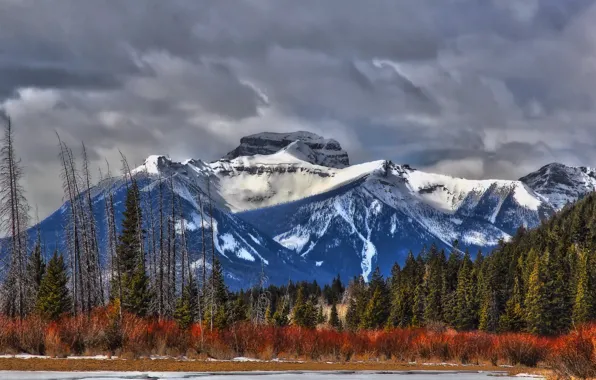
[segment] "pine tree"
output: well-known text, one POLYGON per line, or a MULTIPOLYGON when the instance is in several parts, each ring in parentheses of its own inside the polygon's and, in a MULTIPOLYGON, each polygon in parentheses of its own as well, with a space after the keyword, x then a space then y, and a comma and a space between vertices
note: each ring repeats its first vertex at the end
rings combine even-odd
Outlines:
POLYGON ((419 279, 419 272, 416 260, 412 252, 408 253, 403 270, 399 271, 394 267, 394 271, 392 271, 392 279, 391 322, 393 326, 406 327, 412 325, 413 321, 414 300, 419 279))
POLYGON ((197 320, 198 298, 198 290, 193 276, 189 276, 189 281, 184 288, 180 298, 178 298, 174 314, 174 317, 178 324, 184 329, 188 328, 193 323, 197 320))
POLYGON ((328 322, 330 326, 336 329, 340 329, 341 322, 340 321, 337 309, 337 306, 335 302, 332 305, 328 322))
POLYGON ((474 298, 475 286, 473 280, 473 265, 468 252, 466 252, 457 275, 457 281, 454 298, 453 296, 455 306, 453 311, 454 315, 454 319, 451 325, 460 330, 469 330, 475 328, 475 315, 474 311, 475 305, 474 298))
POLYGON ((69 311, 71 306, 71 301, 67 286, 68 282, 67 269, 63 257, 55 252, 48 263, 46 271, 42 279, 39 290, 36 305, 37 312, 45 318, 52 320, 56 320, 63 314, 69 311))
MULTIPOLYGON (((245 302, 243 297, 236 297, 236 299, 231 306, 229 313, 230 317, 229 319, 231 323, 235 323, 247 320, 248 308, 245 302)), ((264 318, 267 320, 267 317, 264 318)))
POLYGON ((317 309, 317 319, 316 317, 317 324, 320 324, 325 323, 326 318, 325 317, 322 306, 320 304, 319 307, 317 309))
POLYGON ((373 295, 368 304, 360 324, 360 327, 364 329, 378 329, 385 325, 388 312, 388 305, 383 301, 383 297, 381 293, 381 289, 377 288, 374 292, 373 295))
POLYGON ((298 291, 298 293, 294 309, 293 321, 295 325, 308 328, 315 328, 317 321, 317 316, 316 309, 313 304, 311 300, 305 301, 304 294, 302 286, 298 291))
POLYGON ((429 253, 429 261, 427 267, 426 281, 427 285, 424 314, 424 319, 426 323, 443 321, 443 306, 442 302, 444 298, 445 282, 445 275, 444 271, 445 265, 445 257, 443 252, 438 253, 435 246, 433 245, 429 253))
POLYGON ((576 325, 584 323, 593 320, 594 316, 593 312, 594 308, 594 300, 592 290, 591 292, 590 279, 588 265, 588 256, 586 250, 580 250, 578 253, 579 257, 577 271, 577 281, 575 298, 573 308, 573 323, 576 325))
POLYGON ((519 332, 525 330, 525 319, 523 303, 522 284, 522 280, 521 276, 515 276, 514 281, 514 286, 510 298, 507 300, 505 312, 502 316, 499 325, 499 331, 519 332))
POLYGON ((272 319, 275 326, 279 327, 283 327, 288 325, 289 323, 289 308, 287 302, 282 302, 282 304, 281 304, 273 315, 272 319))
POLYGON ((44 274, 46 265, 43 258, 41 250, 41 245, 38 239, 38 241, 29 257, 27 265, 27 299, 33 301, 26 304, 30 304, 29 312, 35 307, 35 303, 44 274))
POLYGON ((119 286, 122 286, 121 293, 123 298, 121 302, 123 309, 141 316, 146 315, 151 298, 149 291, 149 281, 145 269, 145 255, 143 251, 143 243, 142 241, 144 233, 141 229, 141 215, 140 194, 138 186, 135 180, 134 179, 128 189, 125 204, 125 210, 123 214, 122 229, 117 250, 117 264, 120 271, 120 281, 115 281, 112 287, 117 290, 119 286))
POLYGON ((368 292, 366 288, 366 284, 363 277, 359 276, 351 282, 349 291, 350 295, 348 305, 348 309, 346 315, 346 327, 351 331, 356 331, 359 327, 368 303, 368 292))
POLYGON ((548 251, 544 258, 536 257, 534 264, 534 268, 530 274, 528 281, 528 292, 526 298, 526 319, 528 332, 538 334, 547 334, 552 330, 546 315, 547 300, 549 296, 545 291, 545 274, 546 262, 548 259, 548 251))

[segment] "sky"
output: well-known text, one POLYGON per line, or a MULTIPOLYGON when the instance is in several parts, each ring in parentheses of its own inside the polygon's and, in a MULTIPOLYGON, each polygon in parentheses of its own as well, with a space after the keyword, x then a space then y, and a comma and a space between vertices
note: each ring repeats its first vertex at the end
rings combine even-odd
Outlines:
POLYGON ((206 160, 218 159, 237 145, 241 136, 259 132, 307 130, 339 141, 355 163, 384 158, 421 169, 470 178, 516 179, 550 162, 596 166, 596 6, 593 0, 209 0, 164 1, 84 0, 0 0, 0 110, 13 118, 17 150, 25 169, 27 195, 42 217, 60 206, 62 199, 56 131, 76 153, 84 140, 94 168, 106 169, 106 159, 114 170, 119 169, 118 149, 134 164, 141 164, 149 154, 165 154, 175 159, 198 158, 206 160))

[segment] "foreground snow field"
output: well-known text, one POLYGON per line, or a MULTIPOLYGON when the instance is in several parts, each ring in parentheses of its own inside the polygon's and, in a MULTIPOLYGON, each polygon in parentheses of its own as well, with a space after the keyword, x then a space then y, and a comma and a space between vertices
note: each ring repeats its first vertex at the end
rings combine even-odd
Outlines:
POLYGON ((186 379, 235 380, 245 380, 265 376, 270 379, 295 380, 338 380, 342 379, 353 380, 379 380, 392 379, 399 375, 399 379, 426 380, 446 379, 479 380, 497 377, 501 379, 508 379, 528 377, 532 375, 519 375, 515 377, 509 377, 501 373, 490 372, 472 373, 440 371, 385 372, 381 373, 375 372, 260 372, 238 373, 221 373, 217 374, 207 373, 161 372, 40 372, 18 371, 0 371, 0 378, 4 380, 44 380, 75 379, 79 380, 90 379, 96 380, 103 379, 113 380, 118 379, 186 379))

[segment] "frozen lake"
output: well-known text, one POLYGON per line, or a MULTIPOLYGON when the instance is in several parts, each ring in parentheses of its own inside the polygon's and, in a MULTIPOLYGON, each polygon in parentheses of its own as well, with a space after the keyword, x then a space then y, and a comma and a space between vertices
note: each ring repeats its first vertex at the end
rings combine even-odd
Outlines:
POLYGON ((265 378, 262 380, 272 380, 276 379, 289 380, 385 380, 391 379, 424 380, 450 379, 454 380, 519 379, 524 377, 510 377, 503 373, 472 373, 449 371, 436 372, 430 371, 400 372, 260 372, 238 373, 220 373, 216 374, 208 373, 160 372, 39 372, 17 371, 0 371, 0 379, 7 380, 60 380, 64 379, 81 380, 147 379, 156 380, 160 379, 177 380, 207 379, 214 380, 245 380, 259 378, 265 378))

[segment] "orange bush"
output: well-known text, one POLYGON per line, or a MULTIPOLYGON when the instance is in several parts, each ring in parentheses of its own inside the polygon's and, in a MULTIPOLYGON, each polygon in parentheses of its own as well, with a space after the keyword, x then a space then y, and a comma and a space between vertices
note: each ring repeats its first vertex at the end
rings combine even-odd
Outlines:
POLYGON ((566 336, 559 337, 553 346, 549 362, 554 370, 563 377, 573 377, 581 379, 596 378, 596 325, 584 326, 566 336))
POLYGON ((545 338, 527 334, 506 334, 498 335, 481 332, 458 332, 446 329, 391 329, 375 331, 343 332, 330 329, 308 329, 295 326, 277 327, 266 325, 254 325, 248 322, 237 323, 224 330, 211 330, 200 324, 194 324, 188 329, 181 329, 173 320, 159 320, 124 314, 121 320, 114 306, 94 310, 90 315, 66 316, 55 322, 49 323, 38 317, 32 316, 20 321, 0 315, 0 353, 17 353, 46 354, 54 356, 76 355, 115 354, 134 357, 157 355, 179 356, 188 353, 193 357, 228 359, 238 356, 248 356, 262 359, 285 358, 341 361, 379 359, 403 361, 430 360, 456 360, 462 363, 477 363, 485 361, 534 366, 547 360, 562 375, 579 377, 596 376, 596 325, 587 326, 560 338, 545 338))
POLYGON ((517 365, 519 364, 531 367, 535 367, 538 363, 546 358, 549 350, 549 346, 552 346, 552 341, 547 338, 539 337, 528 334, 504 334, 496 337, 496 350, 499 357, 512 365, 517 365))

